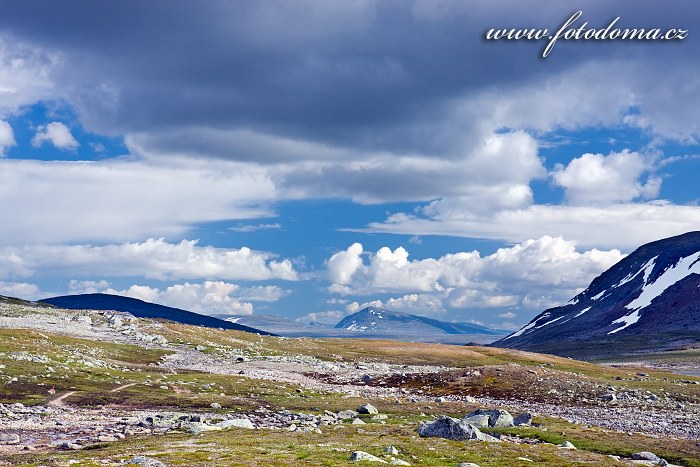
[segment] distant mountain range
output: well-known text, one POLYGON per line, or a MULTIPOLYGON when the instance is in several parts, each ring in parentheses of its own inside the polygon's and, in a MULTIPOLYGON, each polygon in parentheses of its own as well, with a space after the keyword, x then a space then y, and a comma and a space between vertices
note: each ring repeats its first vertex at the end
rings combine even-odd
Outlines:
POLYGON ((271 335, 272 333, 247 326, 184 310, 151 303, 129 297, 107 294, 87 294, 60 296, 41 300, 40 303, 45 303, 65 309, 80 309, 107 310, 127 312, 137 317, 166 319, 181 323, 213 328, 219 328, 236 330, 267 335, 271 335))
POLYGON ((342 319, 335 327, 339 329, 343 329, 357 333, 372 334, 404 335, 445 334, 455 335, 460 334, 471 334, 502 335, 506 332, 490 329, 480 325, 464 323, 450 323, 411 314, 372 307, 367 307, 342 319))
POLYGON ((324 337, 347 338, 356 337, 464 344, 469 342, 488 343, 505 334, 505 331, 498 331, 474 324, 445 322, 410 314, 370 307, 359 311, 345 318, 335 326, 320 323, 306 324, 272 315, 236 315, 220 314, 211 316, 203 315, 179 309, 146 302, 132 298, 108 294, 82 294, 62 296, 45 299, 40 302, 67 309, 83 309, 110 310, 128 312, 138 317, 166 319, 177 322, 208 327, 239 330, 254 333, 295 337, 324 337))
POLYGON ((564 305, 546 310, 522 328, 491 345, 582 358, 607 358, 617 355, 681 348, 700 345, 700 232, 691 232, 686 234, 657 241, 642 246, 595 279, 588 288, 564 305))

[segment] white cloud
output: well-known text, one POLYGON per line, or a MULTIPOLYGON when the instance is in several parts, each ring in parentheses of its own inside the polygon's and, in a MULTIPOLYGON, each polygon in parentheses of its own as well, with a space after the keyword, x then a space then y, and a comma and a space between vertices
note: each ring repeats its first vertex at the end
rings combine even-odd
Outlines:
POLYGON ((5 150, 9 147, 15 146, 16 143, 13 130, 10 124, 4 120, 0 120, 0 158, 4 155, 5 150))
POLYGON ((149 239, 143 242, 116 244, 102 246, 80 245, 28 245, 20 247, 0 247, 0 277, 29 277, 37 273, 45 277, 56 276, 119 277, 140 276, 160 280, 196 279, 259 280, 277 279, 286 280, 298 280, 298 274, 288 259, 277 260, 274 254, 245 247, 238 249, 217 248, 209 246, 198 246, 195 240, 184 240, 178 243, 170 243, 162 239, 149 239))
POLYGON ((92 280, 78 280, 72 279, 69 283, 69 291, 72 293, 88 294, 89 293, 97 293, 103 290, 107 289, 111 287, 111 283, 105 280, 94 281, 92 280))
POLYGON ((253 314, 253 307, 251 303, 242 301, 240 297, 236 296, 240 289, 239 285, 218 281, 206 281, 200 284, 186 283, 173 285, 163 289, 146 286, 134 285, 127 289, 119 291, 112 289, 108 289, 103 292, 107 293, 128 296, 146 301, 204 314, 253 314))
POLYGON ((27 46, 14 38, 10 40, 0 37, 0 115, 13 113, 23 106, 30 105, 41 100, 55 95, 55 88, 52 78, 54 71, 61 62, 60 55, 34 47, 27 46))
POLYGON ((250 301, 271 302, 275 302, 290 294, 292 290, 286 290, 276 286, 255 286, 253 287, 243 289, 240 293, 240 299, 250 301))
POLYGON ((32 145, 38 147, 48 142, 58 149, 65 150, 74 150, 79 147, 79 143, 75 139, 66 125, 60 122, 52 122, 44 126, 39 126, 35 135, 32 140, 32 145))
POLYGON ((34 284, 21 282, 8 282, 0 281, 0 295, 21 298, 27 300, 38 300, 42 295, 38 286, 34 284))
POLYGON ((229 228, 231 231, 247 233, 252 232, 263 230, 280 229, 282 224, 276 223, 271 224, 243 225, 229 228))
POLYGON ((661 184, 661 179, 657 177, 649 177, 645 184, 639 181, 641 176, 652 169, 651 163, 638 153, 625 150, 621 152, 613 152, 606 156, 599 154, 585 154, 570 161, 567 166, 558 164, 552 174, 552 178, 555 184, 564 188, 566 192, 566 196, 570 203, 578 205, 605 205, 620 202, 628 202, 637 198, 650 199, 658 195, 661 184))
POLYGON ((521 242, 528 238, 538 238, 544 235, 558 236, 576 240, 580 247, 619 248, 630 251, 645 243, 695 230, 700 223, 700 206, 682 206, 660 201, 631 204, 615 204, 603 207, 590 206, 534 205, 519 210, 503 210, 477 216, 471 215, 446 202, 440 201, 431 205, 431 218, 401 213, 392 215, 383 223, 369 223, 368 228, 361 231, 416 235, 444 235, 460 237, 493 239, 511 242, 521 242))
POLYGON ((0 211, 11 217, 12 221, 0 223, 0 244, 104 242, 142 239, 150 236, 181 235, 195 223, 272 216, 265 205, 276 198, 275 188, 263 170, 245 165, 222 162, 218 164, 195 161, 173 161, 159 165, 134 160, 117 160, 97 162, 48 162, 5 159, 0 160, 0 211))
POLYGON ((513 312, 504 312, 504 313, 497 314, 499 318, 508 319, 512 319, 518 316, 517 315, 517 314, 513 312))
POLYGON ((316 322, 333 325, 337 324, 338 322, 348 314, 341 311, 333 310, 318 312, 313 312, 298 318, 295 318, 297 322, 305 323, 316 322))
MULTIPOLYGON (((373 295, 381 293, 410 292, 402 297, 373 302, 378 306, 403 310, 415 310, 429 314, 439 313, 446 308, 499 308, 508 306, 535 307, 546 303, 550 305, 564 302, 587 286, 593 278, 624 257, 618 250, 602 251, 594 249, 580 253, 576 251, 575 243, 563 239, 545 236, 535 240, 530 240, 508 248, 502 248, 490 255, 483 257, 477 251, 448 254, 436 259, 408 260, 409 254, 402 246, 393 251, 385 247, 370 255, 366 262, 361 256, 363 248, 358 244, 332 256, 328 263, 329 268, 340 266, 334 261, 341 257, 343 265, 351 265, 340 273, 330 274, 329 277, 343 280, 342 284, 332 284, 328 291, 348 295, 373 295)), ((347 312, 353 312, 365 305, 353 302, 347 306, 347 312)))

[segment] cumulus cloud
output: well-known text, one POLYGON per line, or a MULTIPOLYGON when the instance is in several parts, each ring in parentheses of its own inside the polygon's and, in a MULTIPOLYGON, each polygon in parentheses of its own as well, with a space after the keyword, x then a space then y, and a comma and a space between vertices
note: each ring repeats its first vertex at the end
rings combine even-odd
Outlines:
POLYGON ((62 150, 74 150, 79 147, 79 143, 72 135, 69 128, 64 124, 60 122, 52 122, 48 124, 40 126, 32 140, 32 146, 39 147, 46 142, 50 143, 55 147, 62 150))
POLYGON ((135 298, 150 302, 187 310, 203 314, 242 314, 249 315, 253 313, 253 304, 246 302, 239 296, 241 288, 237 285, 221 281, 206 281, 202 283, 186 283, 173 285, 161 290, 161 289, 148 286, 134 285, 125 290, 106 289, 104 293, 116 294, 135 298))
POLYGON ((4 120, 0 120, 0 158, 4 155, 5 150, 8 148, 16 145, 16 143, 13 130, 10 124, 4 120))
MULTIPOLYGON (((40 271, 43 276, 86 276, 117 277, 142 276, 148 278, 162 280, 195 279, 199 278, 237 280, 261 280, 278 279, 292 281, 299 279, 298 274, 288 259, 277 260, 273 253, 255 250, 245 247, 238 249, 229 249, 198 245, 196 240, 184 240, 178 243, 170 243, 162 239, 149 239, 143 242, 116 244, 102 246, 82 245, 28 245, 20 247, 5 247, 0 249, 0 277, 29 277, 40 271)), ((269 293, 276 289, 263 289, 258 294, 269 293)))
POLYGON ((605 205, 620 202, 628 202, 637 198, 652 199, 658 195, 661 184, 661 179, 653 176, 648 178, 645 183, 640 182, 640 177, 652 168, 650 162, 638 153, 625 150, 621 152, 613 152, 606 156, 599 154, 585 154, 570 161, 566 166, 558 164, 551 175, 555 184, 564 188, 566 192, 566 196, 570 203, 580 205, 605 205))
MULTIPOLYGON (((342 280, 342 283, 332 283, 328 291, 349 295, 373 295, 381 293, 412 292, 399 298, 388 299, 375 305, 399 309, 415 309, 427 313, 435 313, 447 308, 495 308, 511 306, 522 306, 533 308, 544 303, 555 304, 565 301, 587 286, 593 278, 624 257, 618 250, 603 251, 594 249, 583 252, 576 251, 576 243, 557 237, 544 236, 507 248, 502 248, 484 258, 477 251, 448 254, 436 259, 409 260, 408 252, 402 246, 394 250, 384 247, 364 260, 360 243, 352 245, 346 250, 335 254, 328 260, 328 267, 335 272, 328 277, 342 280)), ((356 301, 347 307, 348 312, 356 311, 360 306, 356 301)))
POLYGON ((21 298, 27 300, 37 300, 43 295, 38 286, 32 283, 18 282, 10 282, 0 281, 0 295, 21 298))

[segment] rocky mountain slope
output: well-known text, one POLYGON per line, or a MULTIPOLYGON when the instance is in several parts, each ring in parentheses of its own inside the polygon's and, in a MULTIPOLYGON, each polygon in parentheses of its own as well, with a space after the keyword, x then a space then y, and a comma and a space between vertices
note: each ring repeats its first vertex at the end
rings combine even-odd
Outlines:
POLYGON ((501 335, 502 332, 474 324, 460 323, 449 323, 416 315, 373 307, 367 307, 342 319, 336 326, 336 328, 364 334, 412 335, 448 334, 452 335, 463 334, 481 334, 495 336, 501 335))
POLYGON ((516 332, 494 343, 492 345, 585 358, 601 358, 632 353, 665 350, 700 345, 700 232, 690 232, 682 235, 661 240, 644 245, 596 278, 589 287, 564 305, 546 310, 516 332))
POLYGON ((180 323, 199 326, 243 331, 267 335, 271 333, 247 326, 180 309, 147 302, 133 298, 115 295, 95 293, 96 294, 85 294, 61 296, 45 299, 40 302, 66 309, 75 309, 109 310, 127 312, 137 317, 166 319, 180 323))

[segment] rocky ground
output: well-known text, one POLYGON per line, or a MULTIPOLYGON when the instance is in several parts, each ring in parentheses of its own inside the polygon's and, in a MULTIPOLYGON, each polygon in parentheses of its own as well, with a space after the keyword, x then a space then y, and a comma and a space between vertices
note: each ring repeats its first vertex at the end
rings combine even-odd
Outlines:
MULTIPOLYGON (((277 338, 274 350, 262 338, 228 339, 236 345, 227 345, 204 337, 196 344, 188 335, 179 340, 167 325, 147 320, 138 320, 125 313, 87 311, 77 312, 0 303, 0 329, 32 329, 50 341, 54 334, 104 342, 134 345, 156 351, 168 352, 147 366, 154 372, 145 381, 128 379, 128 374, 146 371, 64 345, 61 358, 37 350, 0 351, 0 361, 40 364, 48 377, 76 365, 110 374, 120 372, 104 395, 113 398, 137 389, 170 396, 214 395, 225 401, 233 397, 245 402, 247 408, 225 411, 217 401, 195 410, 150 409, 129 403, 88 406, 76 398, 86 391, 68 391, 47 386, 45 403, 34 404, 10 403, 0 404, 0 454, 9 455, 35 451, 78 450, 102 443, 117 443, 126 438, 161 434, 175 430, 192 434, 239 428, 248 428, 317 434, 349 424, 384 424, 388 416, 373 410, 361 415, 356 401, 366 400, 378 405, 399 405, 403 411, 429 420, 469 408, 487 407, 505 409, 515 414, 528 413, 536 417, 553 417, 581 427, 598 427, 621 433, 634 433, 651 438, 695 442, 700 441, 700 401, 697 378, 652 374, 627 368, 607 384, 594 374, 559 369, 553 364, 499 363, 469 367, 441 364, 403 364, 379 359, 321 358, 318 354, 280 351, 286 347, 284 338, 277 338), (258 403, 263 382, 284 390, 289 399, 310 394, 335 394, 334 411, 312 406, 307 412, 258 403), (201 384, 184 376, 193 374, 224 375, 247 383, 250 394, 216 394, 216 383, 201 384)), ((0 383, 9 389, 22 382, 23 375, 10 374, 0 365, 0 383)), ((520 444, 539 440, 506 433, 491 433, 505 441, 520 444)))

